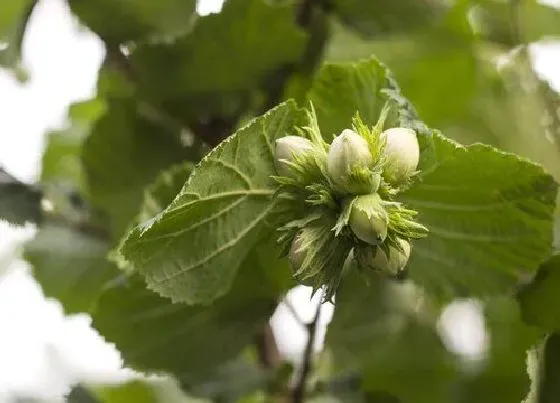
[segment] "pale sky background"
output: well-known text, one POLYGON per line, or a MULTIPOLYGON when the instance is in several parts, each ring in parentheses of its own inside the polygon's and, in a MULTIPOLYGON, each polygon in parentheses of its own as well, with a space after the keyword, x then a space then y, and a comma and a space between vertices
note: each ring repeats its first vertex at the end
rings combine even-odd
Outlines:
MULTIPOLYGON (((45 402, 59 402, 71 383, 86 381, 113 381, 125 378, 128 373, 122 370, 119 353, 110 345, 104 342, 90 326, 90 319, 86 314, 65 317, 58 302, 45 299, 24 261, 15 261, 4 274, 0 272, 0 403, 9 403, 14 394, 44 399, 45 402)), ((67 105, 73 101, 91 98, 94 91, 96 76, 104 51, 98 39, 84 30, 79 30, 62 0, 41 0, 33 15, 24 43, 23 58, 31 78, 25 85, 20 84, 4 71, 0 70, 0 164, 16 177, 29 183, 37 179, 45 131, 65 125, 67 105)), ((459 301, 450 306, 441 317, 442 338, 450 348, 467 355, 478 355, 485 347, 487 338, 478 305, 465 301, 459 301)), ((306 334, 281 304, 272 321, 281 351, 292 357, 300 355, 306 339, 306 334)), ((537 71, 551 81, 556 88, 560 88, 560 47, 556 45, 539 45, 534 53, 537 71)), ((15 230, 0 221, 0 266, 19 244, 33 234, 34 229, 15 230)), ((309 291, 304 286, 291 291, 290 298, 304 320, 311 320, 314 310, 314 304, 309 302, 309 291)), ((219 11, 221 0, 199 0, 198 9, 201 14, 219 11)), ((332 307, 323 310, 320 341, 324 335, 324 329, 332 314, 332 307)))

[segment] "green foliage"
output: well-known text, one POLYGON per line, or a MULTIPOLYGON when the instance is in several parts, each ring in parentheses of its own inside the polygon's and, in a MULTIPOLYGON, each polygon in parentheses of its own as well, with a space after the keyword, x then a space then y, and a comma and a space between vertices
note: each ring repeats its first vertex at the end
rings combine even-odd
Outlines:
POLYGON ((388 0, 373 2, 365 2, 358 0, 334 0, 332 3, 333 12, 345 23, 364 35, 371 36, 402 31, 411 31, 427 25, 434 22, 438 16, 442 14, 444 5, 442 1, 436 0, 419 2, 415 1, 395 2, 388 0))
POLYGON ((385 391, 397 396, 403 403, 414 402, 420 403, 445 401, 448 396, 451 382, 456 374, 455 360, 446 350, 432 325, 424 322, 412 313, 415 300, 414 289, 385 282, 377 278, 369 278, 369 282, 364 278, 354 274, 346 278, 337 296, 335 313, 327 334, 327 344, 332 351, 339 371, 351 369, 361 371, 363 379, 363 387, 370 391, 385 391))
POLYGON ((293 20, 291 7, 287 5, 275 6, 261 0, 228 0, 220 14, 198 18, 192 32, 169 43, 144 44, 133 51, 130 59, 140 94, 155 103, 160 104, 173 115, 192 126, 196 127, 197 123, 209 118, 234 119, 254 104, 257 89, 265 84, 275 70, 283 66, 295 64, 302 55, 305 36, 297 27, 293 20))
POLYGON ((108 250, 108 244, 97 233, 88 233, 82 229, 69 227, 63 223, 48 223, 41 227, 34 239, 26 244, 25 256, 34 268, 33 272, 35 277, 40 284, 46 296, 58 299, 62 304, 66 313, 89 312, 97 300, 104 285, 118 274, 117 270, 106 258, 108 250))
POLYGON ((477 145, 464 148, 451 143, 416 119, 414 114, 400 97, 382 65, 374 60, 352 65, 328 65, 320 73, 310 95, 317 112, 319 123, 323 133, 337 133, 351 122, 353 111, 358 110, 367 124, 374 125, 386 98, 393 100, 400 108, 393 120, 402 126, 417 128, 421 150, 420 168, 422 172, 417 182, 401 195, 401 200, 420 213, 418 220, 430 229, 430 236, 414 243, 408 270, 413 279, 442 297, 451 298, 455 296, 488 295, 512 289, 520 278, 521 270, 533 272, 550 252, 553 216, 557 187, 553 179, 538 166, 516 156, 500 153, 489 147, 477 145), (380 95, 372 100, 371 93, 380 95), (507 178, 503 178, 503 172, 508 172, 507 178), (344 107, 337 107, 340 101, 344 107))
POLYGON ((174 300, 190 303, 208 303, 227 292, 243 260, 263 236, 272 229, 266 221, 275 205, 272 197, 275 191, 275 183, 269 176, 274 172, 273 149, 274 140, 294 130, 295 125, 300 121, 300 113, 291 101, 276 108, 242 128, 232 137, 208 154, 195 169, 188 182, 177 197, 162 214, 132 230, 121 248, 122 255, 134 268, 144 275, 150 288, 174 300))
POLYGON ((0 46, 0 67, 7 67, 14 68, 16 73, 16 77, 23 81, 25 80, 26 74, 20 65, 22 48, 26 26, 36 3, 36 0, 17 0, 2 3, 2 11, 0 14, 0 44, 5 46, 0 46))
POLYGON ((532 282, 524 287, 518 294, 524 320, 528 323, 532 324, 553 332, 560 330, 560 314, 554 309, 549 308, 556 306, 560 300, 560 255, 554 255, 541 265, 537 274, 532 282))
POLYGON ((114 1, 100 0, 70 0, 69 3, 72 10, 88 27, 109 43, 118 44, 129 41, 147 39, 154 37, 183 33, 193 20, 196 0, 164 0, 155 2, 148 0, 137 1, 133 2, 125 0, 114 1), (105 17, 111 14, 111 18, 105 17))
MULTIPOLYGON (((101 335, 121 351, 125 365, 146 373, 168 376, 167 381, 139 380, 112 386, 78 386, 68 396, 68 402, 85 403, 263 403, 267 402, 440 403, 545 403, 558 401, 559 257, 552 253, 560 162, 560 96, 533 69, 527 43, 560 35, 560 10, 535 0, 420 1, 310 0, 227 0, 220 14, 197 16, 194 0, 67 0, 73 14, 105 43, 106 53, 94 98, 70 105, 67 125, 47 136, 38 184, 25 184, 0 168, 0 218, 18 226, 30 221, 38 226, 36 237, 26 245, 24 255, 47 296, 60 300, 66 313, 88 312, 101 335), (408 214, 430 231, 424 239, 412 240, 410 260, 394 280, 383 279, 345 259, 351 249, 373 253, 363 242, 328 242, 312 250, 309 271, 333 280, 329 292, 335 292, 335 314, 326 336, 325 361, 304 357, 312 369, 293 373, 267 337, 269 320, 282 297, 297 281, 278 243, 278 227, 294 232, 313 221, 308 212, 316 205, 330 209, 328 218, 321 214, 316 234, 331 241, 348 229, 351 208, 345 210, 327 175, 323 182, 281 192, 274 162, 276 139, 310 133, 303 126, 313 126, 315 146, 326 147, 342 130, 350 128, 357 112, 368 127, 375 125, 386 105, 390 108, 384 127, 414 128, 420 147, 419 171, 397 191, 373 177, 383 199, 404 203, 390 214, 408 214), (451 352, 441 338, 438 319, 446 304, 456 298, 479 298, 489 342, 483 356, 469 360, 451 352), (313 105, 317 116, 316 128, 307 115, 313 105)), ((22 78, 21 47, 35 0, 5 0, 0 9, 0 64, 22 78)), ((322 177, 321 164, 311 174, 322 177)))
POLYGON ((90 198, 95 205, 107 212, 111 220, 112 231, 118 238, 122 235, 138 211, 138 204, 142 197, 144 188, 154 180, 160 171, 182 160, 186 154, 177 136, 173 133, 166 132, 159 126, 139 114, 132 100, 114 100, 108 103, 107 113, 96 121, 82 148, 82 161, 88 183, 90 198))
POLYGON ((42 215, 41 206, 42 192, 35 186, 26 184, 20 181, 0 167, 0 220, 4 220, 11 224, 22 225, 28 222, 40 222, 42 215))

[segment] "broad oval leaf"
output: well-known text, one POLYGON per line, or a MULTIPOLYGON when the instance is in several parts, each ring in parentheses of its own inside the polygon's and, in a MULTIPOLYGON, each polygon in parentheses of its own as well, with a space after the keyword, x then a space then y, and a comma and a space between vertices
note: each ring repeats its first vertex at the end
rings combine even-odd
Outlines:
POLYGON ((243 259, 256 245, 263 229, 267 228, 266 219, 275 206, 273 198, 276 186, 270 176, 274 173, 273 148, 275 139, 291 133, 302 115, 293 102, 287 102, 254 120, 208 154, 194 170, 188 182, 176 198, 166 210, 153 219, 133 229, 120 247, 121 256, 145 277, 149 288, 173 300, 194 304, 201 303, 206 304, 227 292, 243 259))
POLYGON ((533 272, 551 251, 553 217, 557 187, 552 177, 546 174, 542 167, 514 155, 500 152, 490 146, 474 145, 455 153, 455 157, 444 162, 421 177, 420 181, 402 195, 401 200, 420 213, 419 218, 430 230, 429 236, 414 243, 414 252, 409 263, 409 272, 413 279, 443 297, 483 295, 505 292, 514 288, 526 272, 533 272))

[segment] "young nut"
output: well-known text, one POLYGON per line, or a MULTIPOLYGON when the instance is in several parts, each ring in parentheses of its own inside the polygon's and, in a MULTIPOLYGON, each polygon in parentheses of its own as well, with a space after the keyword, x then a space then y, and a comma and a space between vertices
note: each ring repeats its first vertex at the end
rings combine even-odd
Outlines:
POLYGON ((381 203, 381 197, 376 193, 359 196, 355 199, 351 209, 349 220, 349 225, 353 232, 359 239, 372 245, 376 245, 384 241, 387 235, 387 229, 389 220, 388 215, 381 203))
POLYGON ((403 127, 386 129, 383 133, 386 139, 385 155, 386 163, 384 170, 384 176, 387 181, 392 184, 400 184, 404 182, 416 171, 419 161, 419 146, 415 130, 403 127))
POLYGON ((308 139, 298 136, 286 136, 276 140, 275 148, 275 167, 278 175, 283 176, 293 177, 293 173, 289 165, 285 162, 294 162, 296 156, 308 153, 313 151, 313 143, 308 139))
POLYGON ((346 128, 342 133, 333 140, 330 146, 327 159, 327 169, 329 177, 337 188, 341 191, 348 194, 365 194, 375 192, 379 186, 380 177, 373 173, 364 177, 356 177, 355 172, 369 172, 369 169, 373 163, 373 158, 370 152, 367 141, 357 133, 346 128))

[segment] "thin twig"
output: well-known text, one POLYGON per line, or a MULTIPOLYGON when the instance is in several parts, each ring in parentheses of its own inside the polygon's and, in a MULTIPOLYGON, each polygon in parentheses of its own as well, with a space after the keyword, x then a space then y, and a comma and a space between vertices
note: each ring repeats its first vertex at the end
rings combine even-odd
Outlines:
POLYGON ((313 351, 315 343, 317 326, 320 316, 322 304, 319 302, 313 319, 311 323, 307 324, 308 336, 308 340, 305 348, 300 378, 296 386, 293 391, 292 398, 292 403, 303 403, 306 391, 307 382, 308 378, 312 371, 313 351))
POLYGON ((255 342, 259 360, 262 367, 268 370, 277 368, 281 362, 281 356, 278 349, 273 331, 270 325, 268 323, 257 336, 255 342))
POLYGON ((307 324, 301 317, 289 299, 286 297, 282 302, 282 303, 288 310, 296 322, 303 328, 307 329, 307 324))

